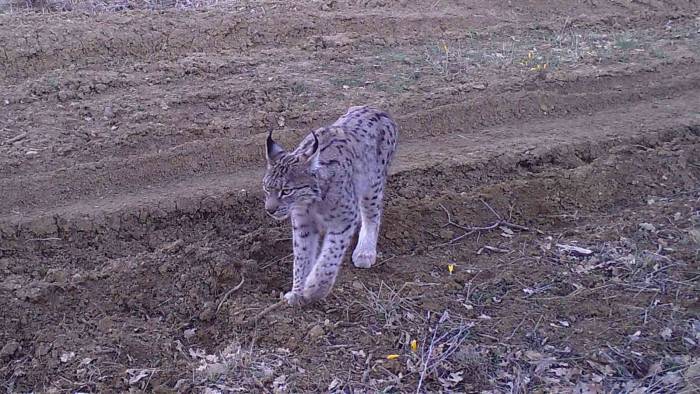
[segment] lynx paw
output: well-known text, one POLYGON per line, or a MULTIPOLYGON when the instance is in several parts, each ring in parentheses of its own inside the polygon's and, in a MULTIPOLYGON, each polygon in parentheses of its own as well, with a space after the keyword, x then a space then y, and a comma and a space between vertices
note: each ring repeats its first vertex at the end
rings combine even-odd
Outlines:
POLYGON ((356 249, 353 253, 352 260, 355 267, 362 268, 369 268, 375 263, 377 256, 376 251, 363 251, 356 249))
POLYGON ((302 306, 306 304, 306 301, 301 293, 290 291, 285 294, 284 297, 287 301, 290 306, 302 306))
POLYGON ((304 289, 303 294, 304 300, 309 303, 317 302, 323 299, 330 293, 331 287, 327 285, 323 284, 324 285, 308 286, 304 289))

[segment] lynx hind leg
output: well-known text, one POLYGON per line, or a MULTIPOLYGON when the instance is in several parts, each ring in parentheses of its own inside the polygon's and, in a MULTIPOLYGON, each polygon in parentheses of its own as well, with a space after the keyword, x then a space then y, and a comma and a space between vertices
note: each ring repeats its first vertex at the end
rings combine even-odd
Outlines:
POLYGON ((368 194, 362 198, 360 202, 361 224, 358 241, 353 253, 352 260, 355 267, 362 268, 369 268, 376 262, 377 254, 377 246, 381 217, 383 209, 383 181, 373 186, 368 194))

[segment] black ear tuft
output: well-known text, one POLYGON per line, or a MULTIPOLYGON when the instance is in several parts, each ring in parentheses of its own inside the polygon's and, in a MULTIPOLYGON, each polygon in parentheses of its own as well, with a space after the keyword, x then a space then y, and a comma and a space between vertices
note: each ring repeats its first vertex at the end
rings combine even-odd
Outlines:
POLYGON ((312 146, 311 152, 312 156, 318 149, 319 145, 319 141, 315 132, 316 131, 312 131, 312 134, 314 138, 314 142, 312 146))
POLYGON ((266 153, 267 159, 270 164, 277 160, 284 151, 284 149, 272 139, 272 134, 273 130, 270 128, 268 135, 266 143, 266 153))

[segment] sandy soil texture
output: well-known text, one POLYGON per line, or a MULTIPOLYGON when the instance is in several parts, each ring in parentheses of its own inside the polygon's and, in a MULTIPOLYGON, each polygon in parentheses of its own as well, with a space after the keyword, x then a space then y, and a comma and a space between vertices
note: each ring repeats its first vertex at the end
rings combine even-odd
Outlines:
POLYGON ((107 3, 73 3, 71 12, 45 1, 46 10, 0 7, 0 162, 0 387, 7 392, 462 392, 691 393, 700 388, 700 63, 700 7, 695 0, 593 1, 344 1, 232 1, 217 4, 131 2, 120 10, 107 3), (266 217, 262 205, 263 142, 267 127, 273 127, 281 143, 293 144, 313 128, 335 121, 349 106, 367 103, 387 109, 401 127, 399 150, 389 183, 378 265, 369 270, 356 269, 347 260, 333 293, 325 302, 302 309, 282 307, 269 312, 253 325, 246 322, 279 299, 291 284, 291 229, 266 217))

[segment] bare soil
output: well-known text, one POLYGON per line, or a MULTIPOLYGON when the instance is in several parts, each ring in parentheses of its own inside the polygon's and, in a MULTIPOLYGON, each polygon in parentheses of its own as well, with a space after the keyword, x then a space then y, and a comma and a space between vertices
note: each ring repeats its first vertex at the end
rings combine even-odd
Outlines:
POLYGON ((578 392, 696 392, 700 386, 700 63, 700 9, 696 1, 326 1, 250 1, 221 4, 131 2, 122 10, 99 3, 37 3, 33 9, 0 8, 0 125, 0 386, 7 392, 578 392), (387 109, 400 125, 399 153, 390 178, 377 267, 364 271, 347 263, 329 300, 303 309, 276 308, 251 325, 249 319, 276 302, 291 283, 291 231, 263 214, 261 187, 264 132, 271 126, 284 144, 293 144, 313 128, 333 121, 350 106, 368 103, 387 109))

